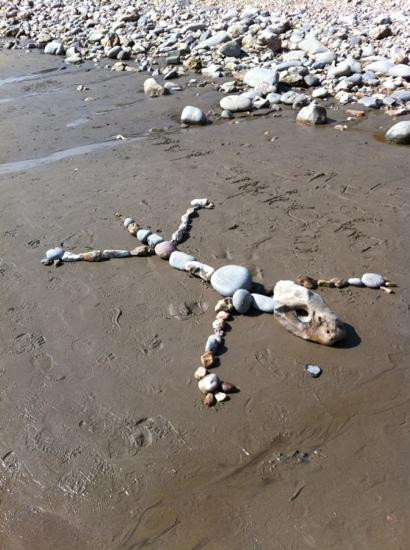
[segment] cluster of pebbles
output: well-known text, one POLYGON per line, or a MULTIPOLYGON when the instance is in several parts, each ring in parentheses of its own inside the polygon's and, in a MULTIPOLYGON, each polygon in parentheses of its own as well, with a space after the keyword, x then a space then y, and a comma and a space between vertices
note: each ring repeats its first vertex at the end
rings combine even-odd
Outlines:
MULTIPOLYGON (((403 2, 356 0, 350 3, 321 1, 302 4, 273 0, 268 7, 233 4, 218 6, 184 0, 170 2, 130 3, 119 0, 1 0, 0 36, 6 48, 40 48, 49 54, 65 56, 66 63, 80 63, 85 60, 102 61, 115 60, 113 69, 142 71, 152 73, 144 88, 149 96, 163 95, 181 87, 169 81, 189 72, 200 73, 216 86, 221 77, 233 78, 217 87, 227 95, 221 101, 222 116, 229 119, 234 113, 265 108, 280 108, 280 104, 300 108, 315 102, 311 107, 312 115, 299 117, 302 121, 315 124, 326 121, 325 113, 316 111, 315 106, 330 96, 339 104, 359 104, 363 110, 383 108, 394 117, 410 111, 410 67, 409 63, 410 7, 403 2), (157 82, 156 77, 161 77, 165 84, 157 82)), ((206 123, 207 117, 196 107, 188 105, 181 119, 186 123, 206 123)), ((399 129, 386 138, 405 143, 410 140, 410 122, 404 121, 399 129)))
MULTIPOLYGON (((116 214, 131 236, 135 236, 142 244, 131 250, 94 250, 78 253, 67 251, 58 246, 46 251, 45 258, 40 261, 45 265, 59 265, 65 262, 88 261, 95 262, 118 258, 156 255, 169 262, 170 266, 178 270, 186 272, 210 284, 215 291, 222 296, 215 306, 216 317, 212 324, 212 334, 207 338, 204 351, 200 358, 201 364, 194 372, 194 377, 198 382, 198 387, 203 396, 203 403, 211 408, 215 403, 225 401, 228 394, 238 391, 234 384, 220 379, 216 374, 208 371, 216 364, 216 356, 221 352, 228 321, 234 313, 245 314, 252 308, 259 312, 275 314, 275 297, 252 292, 253 283, 251 273, 246 267, 238 265, 226 265, 216 269, 199 261, 193 256, 177 249, 177 246, 187 238, 191 227, 191 220, 201 208, 208 209, 215 207, 207 198, 192 199, 189 209, 181 217, 181 223, 168 242, 162 236, 140 226, 133 218, 116 214)), ((296 284, 311 290, 320 287, 344 288, 348 286, 378 288, 390 293, 395 284, 377 273, 365 273, 360 278, 338 279, 315 279, 307 275, 299 275, 296 280, 296 284)), ((306 371, 316 378, 321 373, 314 367, 306 371)))

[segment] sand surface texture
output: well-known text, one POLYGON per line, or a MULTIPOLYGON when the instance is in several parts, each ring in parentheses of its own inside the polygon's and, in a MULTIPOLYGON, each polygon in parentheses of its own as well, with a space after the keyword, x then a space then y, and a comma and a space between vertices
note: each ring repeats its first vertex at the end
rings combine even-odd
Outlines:
MULTIPOLYGON (((225 120, 200 128, 180 128, 179 116, 184 105, 216 108, 222 95, 211 88, 189 88, 168 97, 152 99, 143 96, 143 75, 109 72, 84 65, 58 70, 64 63, 54 57, 2 51, 1 55, 0 240, 0 427, 0 547, 13 550, 84 549, 256 549, 406 549, 410 535, 408 467, 409 355, 409 147, 385 144, 379 137, 393 122, 384 114, 371 114, 341 133, 331 124, 319 129, 295 124, 295 111, 241 117, 239 125, 225 120), (348 277, 376 270, 401 285, 393 296, 371 289, 323 289, 324 298, 349 326, 348 340, 332 348, 308 343, 286 332, 269 314, 235 316, 225 340, 226 349, 215 372, 241 389, 229 402, 203 409, 193 375, 210 329, 218 296, 211 288, 156 257, 45 267, 39 262, 48 248, 59 245, 76 252, 96 248, 130 248, 138 245, 114 216, 118 211, 169 237, 192 198, 205 196, 215 201, 215 210, 201 210, 188 239, 180 248, 215 268, 231 262, 249 267, 256 282, 272 289, 276 281, 306 273, 314 277, 348 277), (323 375, 315 381, 303 372, 306 362, 321 365, 323 375), (79 83, 90 87, 86 93, 75 91, 79 83), (129 139, 109 142, 118 133, 129 139)), ((343 110, 328 111, 336 123, 347 119, 343 110)))

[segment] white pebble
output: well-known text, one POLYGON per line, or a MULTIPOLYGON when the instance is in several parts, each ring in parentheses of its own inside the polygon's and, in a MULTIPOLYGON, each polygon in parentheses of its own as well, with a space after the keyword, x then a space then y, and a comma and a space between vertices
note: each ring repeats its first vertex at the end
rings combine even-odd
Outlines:
POLYGON ((223 392, 218 392, 214 394, 217 402, 222 402, 227 399, 227 394, 223 392))

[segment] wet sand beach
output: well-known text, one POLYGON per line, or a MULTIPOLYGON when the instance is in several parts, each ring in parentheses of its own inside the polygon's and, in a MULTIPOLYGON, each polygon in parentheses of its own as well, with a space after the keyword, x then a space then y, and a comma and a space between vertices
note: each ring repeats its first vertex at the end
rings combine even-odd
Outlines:
POLYGON ((15 550, 130 549, 147 548, 171 550, 407 549, 410 534, 409 459, 409 215, 409 146, 389 145, 380 138, 393 121, 384 113, 370 113, 341 132, 333 126, 346 123, 345 107, 327 109, 332 122, 321 128, 297 124, 291 108, 181 129, 179 116, 185 104, 216 110, 222 95, 211 86, 189 88, 154 100, 143 95, 144 74, 111 72, 86 64, 64 68, 64 63, 53 56, 0 51, 0 190, 0 348, 0 547, 15 550), (352 287, 319 291, 349 327, 347 340, 330 348, 305 341, 285 331, 270 314, 235 315, 215 372, 241 390, 211 410, 203 408, 193 375, 211 326, 218 295, 209 285, 176 270, 158 257, 118 259, 94 264, 85 262, 46 267, 39 263, 48 248, 58 245, 75 252, 97 248, 130 248, 138 245, 114 215, 117 211, 169 238, 191 199, 204 196, 215 202, 215 209, 199 211, 188 240, 179 247, 216 268, 228 263, 248 266, 256 283, 271 291, 277 281, 306 273, 314 277, 350 277, 374 270, 399 283, 395 294, 352 287), (324 374, 312 380, 302 368, 307 363, 320 364, 324 374), (90 90, 77 92, 80 83, 90 90))

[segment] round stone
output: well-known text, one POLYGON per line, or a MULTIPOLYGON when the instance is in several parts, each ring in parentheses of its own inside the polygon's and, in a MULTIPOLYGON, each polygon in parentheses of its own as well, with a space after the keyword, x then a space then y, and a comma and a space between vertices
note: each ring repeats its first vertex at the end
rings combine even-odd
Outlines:
POLYGON ((169 258, 169 264, 176 269, 181 270, 185 270, 185 265, 189 262, 195 261, 197 259, 191 255, 185 253, 180 251, 175 251, 173 252, 172 252, 169 258))
POLYGON ((163 241, 155 246, 155 254, 159 256, 161 258, 165 260, 168 260, 170 256, 176 249, 176 248, 175 244, 170 241, 163 241))
POLYGON ((137 233, 137 239, 144 244, 148 243, 147 242, 148 237, 152 234, 152 231, 148 229, 139 229, 137 233))
POLYGON ((367 287, 372 288, 378 288, 384 284, 385 280, 383 276, 379 274, 373 273, 364 273, 361 279, 363 284, 367 287))
POLYGON ((273 298, 271 297, 260 294, 253 293, 251 294, 252 300, 252 306, 259 311, 269 313, 273 313, 274 309, 274 305, 273 298))
POLYGON ((249 309, 251 305, 252 301, 252 297, 248 290, 243 289, 239 289, 234 292, 232 300, 233 301, 233 305, 237 312, 242 314, 246 313, 249 309))
POLYGON ((147 239, 147 244, 153 249, 160 243, 164 241, 164 238, 160 235, 153 233, 155 234, 151 234, 147 239))
POLYGON ((349 285, 359 287, 363 287, 364 285, 361 279, 362 278, 355 277, 351 277, 353 278, 349 278, 347 281, 349 285))
POLYGON ((248 269, 242 266, 232 265, 226 265, 216 270, 211 278, 211 284, 214 289, 223 296, 228 297, 233 296, 236 290, 243 289, 250 290, 252 283, 252 278, 248 269))

